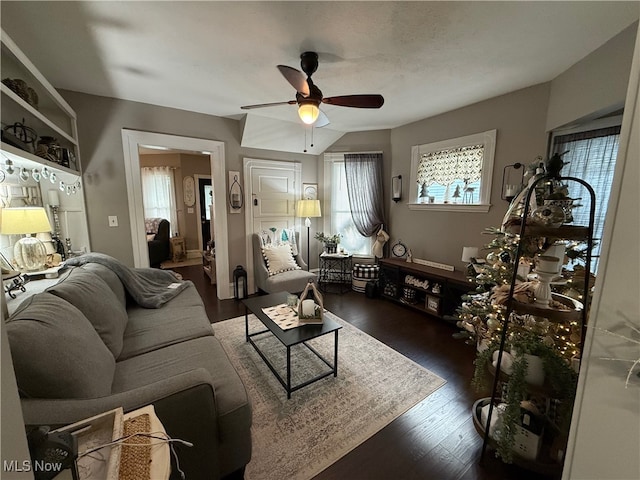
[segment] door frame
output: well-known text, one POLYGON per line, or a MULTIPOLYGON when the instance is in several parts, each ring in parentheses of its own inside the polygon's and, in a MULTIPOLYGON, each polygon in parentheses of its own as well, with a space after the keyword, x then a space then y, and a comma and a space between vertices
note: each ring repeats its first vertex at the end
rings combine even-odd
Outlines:
MULTIPOLYGON (((204 251, 205 247, 202 240, 202 228, 200 223, 202 214, 200 202, 199 197, 196 203, 196 215, 198 219, 199 230, 198 241, 199 248, 200 252, 204 251)), ((207 179, 211 180, 212 186, 213 189, 213 181, 211 175, 194 174, 194 178, 198 191, 199 196, 199 179, 207 179)), ((214 191, 214 201, 215 199, 215 189, 214 191)), ((215 203, 214 205, 214 211, 215 209, 215 203)))
MULTIPOLYGON (((257 159, 244 157, 243 160, 243 180, 244 200, 245 210, 246 254, 248 278, 248 292, 256 293, 254 275, 253 248, 252 243, 253 223, 252 182, 252 173, 254 168, 270 168, 278 170, 294 171, 294 195, 296 200, 300 198, 301 192, 301 178, 302 164, 298 161, 293 162, 257 159)), ((296 231, 301 235, 301 220, 295 217, 294 223, 296 231)))
POLYGON ((202 152, 209 155, 215 206, 214 230, 221 233, 216 240, 216 266, 217 296, 221 299, 232 298, 231 284, 229 281, 228 236, 221 232, 227 232, 227 216, 224 210, 226 205, 225 196, 225 143, 220 141, 126 129, 121 130, 122 135, 125 170, 134 262, 134 267, 149 267, 148 249, 145 234, 139 152, 139 146, 149 145, 163 147, 171 149, 202 152))

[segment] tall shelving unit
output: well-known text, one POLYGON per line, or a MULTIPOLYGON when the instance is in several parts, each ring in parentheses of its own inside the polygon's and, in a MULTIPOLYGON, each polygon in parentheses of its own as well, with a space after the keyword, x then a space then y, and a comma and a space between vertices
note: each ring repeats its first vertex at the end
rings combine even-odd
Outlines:
MULTIPOLYGON (((32 96, 27 96, 4 83, 0 84, 1 105, 1 120, 3 131, 16 123, 20 123, 34 130, 38 137, 51 137, 56 139, 59 146, 71 153, 68 157, 69 165, 36 155, 33 144, 22 145, 4 136, 0 146, 0 168, 4 174, 0 184, 7 202, 25 197, 31 205, 49 207, 49 190, 57 191, 59 199, 60 225, 62 238, 70 238, 74 251, 90 251, 90 245, 78 138, 76 113, 9 36, 1 30, 1 65, 2 79, 21 80, 29 87, 32 96), (38 189, 39 196, 21 195, 20 189, 38 189), (18 177, 21 171, 29 173, 28 179, 18 177), (41 174, 41 180, 36 180, 37 174, 41 174), (50 173, 54 174, 55 181, 51 179, 50 173)), ((23 206, 18 204, 2 206, 23 206)))
MULTIPOLYGON (((481 422, 476 414, 480 400, 475 404, 472 413, 475 427, 483 439, 483 443, 480 462, 482 462, 489 446, 495 447, 495 440, 491 438, 489 428, 496 405, 502 398, 501 384, 505 379, 505 374, 501 372, 504 352, 513 315, 530 315, 546 319, 550 322, 560 322, 575 321, 579 322, 581 331, 580 355, 584 344, 588 314, 590 266, 592 254, 595 210, 595 193, 591 186, 583 180, 575 177, 562 177, 558 175, 546 175, 539 178, 531 184, 524 201, 524 207, 520 223, 506 227, 510 232, 519 234, 519 241, 513 261, 516 267, 523 255, 523 240, 531 238, 543 238, 556 240, 569 240, 587 243, 584 276, 584 286, 582 294, 582 304, 569 298, 554 294, 554 298, 572 306, 567 310, 558 309, 519 302, 513 295, 517 281, 518 269, 514 268, 506 304, 505 320, 502 329, 496 365, 491 371, 494 377, 486 423, 481 422), (543 226, 529 224, 531 198, 536 192, 536 186, 544 182, 551 183, 555 182, 580 184, 588 191, 590 203, 589 225, 562 225, 558 227, 543 226)), ((546 458, 526 459, 514 452, 513 462, 521 467, 544 474, 561 473, 563 463, 556 459, 546 458)), ((544 388, 529 386, 531 392, 545 394, 544 388)))

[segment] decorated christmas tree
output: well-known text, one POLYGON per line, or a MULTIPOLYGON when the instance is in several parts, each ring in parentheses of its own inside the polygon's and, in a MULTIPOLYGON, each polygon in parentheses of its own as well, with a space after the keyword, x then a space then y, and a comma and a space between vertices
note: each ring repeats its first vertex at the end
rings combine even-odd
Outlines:
MULTIPOLYGON (((517 282, 513 291, 516 302, 533 303, 537 285, 535 274, 530 274, 537 255, 557 256, 564 266, 553 283, 552 291, 582 302, 584 270, 585 245, 577 242, 557 242, 553 239, 541 237, 528 237, 522 240, 519 264, 514 264, 521 237, 505 226, 515 218, 507 215, 501 228, 487 228, 484 233, 493 237, 485 246, 486 260, 483 264, 472 264, 467 273, 476 282, 477 290, 463 297, 463 302, 457 313, 460 332, 457 336, 466 339, 468 343, 477 344, 479 349, 499 338, 505 321, 506 305, 514 272, 517 268, 517 282)), ((546 344, 555 348, 567 361, 580 353, 581 327, 577 321, 551 322, 544 318, 531 315, 519 315, 512 313, 509 330, 510 335, 534 333, 540 336, 546 344)), ((550 185, 546 195, 543 191, 540 200, 544 200, 550 192, 566 191, 566 185, 550 185)), ((562 304, 552 298, 553 308, 563 308, 562 304)), ((511 204, 509 211, 517 211, 519 206, 511 204)), ((545 173, 538 171, 538 176, 545 173)))

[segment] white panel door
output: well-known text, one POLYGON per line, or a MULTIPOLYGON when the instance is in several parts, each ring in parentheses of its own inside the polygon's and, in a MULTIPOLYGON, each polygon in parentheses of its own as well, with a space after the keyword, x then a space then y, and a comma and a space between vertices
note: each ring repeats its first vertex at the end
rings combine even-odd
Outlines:
POLYGON ((292 165, 285 162, 279 162, 284 163, 283 167, 269 168, 261 167, 251 168, 251 190, 253 225, 253 232, 258 232, 271 228, 289 228, 294 227, 295 217, 295 173, 292 165))

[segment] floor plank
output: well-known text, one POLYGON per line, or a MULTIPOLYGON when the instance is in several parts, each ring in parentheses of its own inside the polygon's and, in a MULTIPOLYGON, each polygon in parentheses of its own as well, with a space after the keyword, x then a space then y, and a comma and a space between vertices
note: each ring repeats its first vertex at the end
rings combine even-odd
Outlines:
MULTIPOLYGON (((401 479, 462 480, 529 480, 545 478, 538 474, 503 463, 490 452, 479 463, 482 440, 474 429, 471 419, 471 406, 479 396, 470 385, 475 355, 474 348, 451 336, 458 330, 448 323, 382 299, 369 299, 365 295, 351 291, 343 295, 329 294, 324 296, 325 308, 448 381, 445 385, 348 454, 315 477, 315 480, 365 479, 371 480, 395 478, 401 479)), ((211 323, 245 314, 240 300, 218 300, 214 289, 200 267, 189 266, 174 269, 185 278, 193 281, 202 297, 211 323)))

